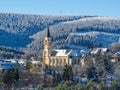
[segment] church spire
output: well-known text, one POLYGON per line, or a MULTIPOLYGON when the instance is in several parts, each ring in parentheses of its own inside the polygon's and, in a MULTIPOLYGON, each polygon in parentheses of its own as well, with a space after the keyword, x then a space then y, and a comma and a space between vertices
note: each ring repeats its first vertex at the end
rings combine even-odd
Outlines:
POLYGON ((49 28, 48 26, 46 33, 46 37, 50 37, 50 33, 49 28))

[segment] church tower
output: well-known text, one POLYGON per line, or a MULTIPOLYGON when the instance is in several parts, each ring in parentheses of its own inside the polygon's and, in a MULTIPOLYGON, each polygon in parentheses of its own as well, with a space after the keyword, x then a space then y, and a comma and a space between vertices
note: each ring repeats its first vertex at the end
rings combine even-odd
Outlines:
POLYGON ((49 59, 51 48, 51 38, 49 28, 46 30, 44 41, 44 45, 43 56, 43 62, 44 68, 48 68, 46 67, 49 66, 49 62, 50 64, 49 59))

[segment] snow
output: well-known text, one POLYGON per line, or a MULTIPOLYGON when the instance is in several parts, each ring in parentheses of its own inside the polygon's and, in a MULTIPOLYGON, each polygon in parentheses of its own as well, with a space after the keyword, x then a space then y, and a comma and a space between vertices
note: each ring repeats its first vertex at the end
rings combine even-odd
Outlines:
POLYGON ((91 50, 89 49, 87 50, 82 50, 80 51, 82 55, 83 54, 87 54, 91 52, 91 50))
POLYGON ((108 49, 106 48, 101 48, 102 52, 107 52, 108 49))
POLYGON ((86 83, 88 81, 87 77, 81 77, 81 81, 82 83, 86 83))
MULTIPOLYGON (((8 59, 0 61, 0 68, 3 69, 13 69, 15 67, 17 60, 19 64, 25 64, 26 62, 26 60, 24 59, 8 59)), ((22 65, 20 65, 19 68, 21 71, 23 69, 22 65)))
POLYGON ((108 49, 106 48, 96 48, 92 50, 91 53, 92 54, 97 54, 100 50, 102 54, 103 53, 107 52, 108 49))
POLYGON ((95 48, 95 49, 91 51, 91 54, 97 54, 100 49, 99 48, 95 48))
POLYGON ((68 50, 53 50, 57 52, 55 56, 68 56, 72 52, 72 50, 69 50, 69 51, 68 50), (68 52, 67 51, 68 51, 68 52), (67 52, 67 53, 66 53, 67 52))
POLYGON ((116 52, 120 55, 120 51, 116 52))
POLYGON ((33 65, 34 64, 39 64, 41 62, 39 61, 31 61, 33 65))
POLYGON ((97 20, 107 21, 114 20, 118 20, 119 22, 120 18, 107 16, 97 16, 95 17, 90 17, 84 18, 77 20, 67 22, 63 22, 63 24, 64 24, 77 23, 85 21, 83 22, 85 22, 97 20))
MULTIPOLYGON (((63 22, 56 25, 54 25, 50 26, 51 33, 53 40, 55 46, 57 45, 59 46, 55 48, 61 48, 61 46, 66 46, 66 40, 68 45, 67 48, 75 49, 79 49, 81 46, 86 47, 90 47, 88 48, 95 47, 108 47, 111 43, 118 42, 118 38, 120 31, 119 33, 120 23, 120 18, 111 17, 105 16, 93 16, 91 17, 86 17, 82 18, 71 21, 63 22), (58 44, 59 41, 63 43, 58 44), (63 41, 61 40, 64 39, 63 41), (67 36, 67 40, 66 38, 67 36)), ((43 48, 43 44, 39 42, 43 42, 44 36, 44 30, 39 32, 38 33, 33 35, 34 39, 35 39, 32 43, 29 47, 31 50, 31 47, 30 46, 36 47, 36 50, 38 47, 38 50, 43 48)))

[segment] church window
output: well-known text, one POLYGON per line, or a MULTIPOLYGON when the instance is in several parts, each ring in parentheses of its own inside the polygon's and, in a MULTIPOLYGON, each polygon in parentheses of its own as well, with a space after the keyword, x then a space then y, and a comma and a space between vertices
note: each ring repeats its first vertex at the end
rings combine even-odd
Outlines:
POLYGON ((64 64, 66 64, 66 59, 64 59, 64 64))
POLYGON ((58 64, 59 63, 57 58, 56 60, 56 64, 58 64))
POLYGON ((55 63, 55 59, 53 59, 53 65, 55 63))
POLYGON ((49 63, 51 64, 51 59, 49 59, 49 63))
POLYGON ((62 59, 60 59, 60 65, 62 63, 62 59))

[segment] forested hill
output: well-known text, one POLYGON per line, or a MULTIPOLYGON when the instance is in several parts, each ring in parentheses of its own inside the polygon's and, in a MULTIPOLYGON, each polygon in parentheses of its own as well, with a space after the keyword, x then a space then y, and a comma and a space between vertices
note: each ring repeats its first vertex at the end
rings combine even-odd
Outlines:
MULTIPOLYGON (((93 17, 81 18, 82 19, 66 22, 64 22, 57 25, 54 25, 50 27, 50 31, 52 38, 52 47, 56 48, 60 48, 77 49, 77 50, 85 47, 89 48, 98 47, 108 47, 111 43, 118 42, 118 40, 120 36, 120 19, 118 18, 109 17, 105 17, 95 16, 97 17, 93 17)), ((34 51, 41 51, 39 50, 43 49, 43 42, 45 30, 41 31, 43 32, 38 32, 38 33, 33 35, 32 38, 34 38, 34 41, 29 45, 28 46, 29 49, 27 50, 34 51)))
POLYGON ((50 27, 50 31, 52 38, 52 47, 57 48, 79 49, 86 47, 90 48, 93 47, 106 47, 112 43, 114 42, 118 42, 118 41, 120 34, 120 19, 118 18, 109 17, 97 16, 58 16, 38 15, 32 15, 20 14, 16 14, 0 13, 0 46, 5 46, 15 48, 26 48, 26 51, 31 52, 38 52, 42 50, 43 48, 43 42, 45 31, 48 26, 50 27))
POLYGON ((75 20, 77 20, 84 17, 90 17, 88 16, 55 16, 39 15, 34 15, 18 14, 12 14, 4 13, 0 13, 0 45, 14 47, 26 47, 27 44, 31 43, 32 39, 31 39, 28 37, 44 29, 49 26, 61 23, 62 22, 70 21, 75 20))

